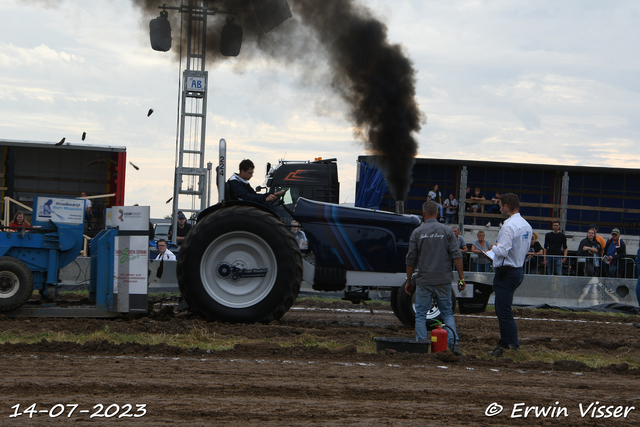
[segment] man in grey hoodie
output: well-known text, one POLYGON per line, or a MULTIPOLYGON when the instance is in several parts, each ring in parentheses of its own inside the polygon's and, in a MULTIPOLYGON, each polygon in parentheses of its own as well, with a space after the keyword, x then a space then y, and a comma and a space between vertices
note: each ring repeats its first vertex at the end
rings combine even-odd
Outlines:
POLYGON ((454 263, 459 276, 458 288, 461 292, 465 287, 462 257, 457 240, 451 228, 437 221, 438 207, 435 202, 428 201, 422 206, 424 223, 414 230, 411 236, 406 261, 407 280, 405 286, 405 292, 412 295, 413 289, 412 276, 417 267, 415 304, 416 310, 416 320, 415 325, 416 339, 424 341, 427 337, 426 316, 431 307, 432 298, 435 297, 445 325, 452 329, 448 334, 448 347, 457 355, 462 355, 457 342, 457 334, 452 307, 452 292, 451 283, 454 279, 452 268, 454 263))

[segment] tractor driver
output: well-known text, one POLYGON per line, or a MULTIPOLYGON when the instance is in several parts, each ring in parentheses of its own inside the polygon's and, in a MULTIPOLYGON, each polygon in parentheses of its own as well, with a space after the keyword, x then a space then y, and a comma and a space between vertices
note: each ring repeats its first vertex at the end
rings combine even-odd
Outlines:
POLYGON ((228 181, 231 199, 249 201, 265 204, 275 201, 281 195, 286 191, 279 191, 272 194, 257 194, 255 190, 250 186, 249 181, 253 176, 255 166, 251 160, 246 159, 239 163, 239 172, 230 177, 228 181))

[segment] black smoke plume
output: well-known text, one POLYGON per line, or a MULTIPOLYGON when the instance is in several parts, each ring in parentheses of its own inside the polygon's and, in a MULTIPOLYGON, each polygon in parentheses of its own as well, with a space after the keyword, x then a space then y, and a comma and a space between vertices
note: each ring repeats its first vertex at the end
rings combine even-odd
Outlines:
MULTIPOLYGON (((363 141, 366 151, 376 156, 395 199, 405 200, 411 180, 411 171, 417 151, 417 143, 413 135, 420 131, 424 116, 415 98, 416 72, 411 61, 398 44, 391 44, 388 39, 386 25, 374 16, 371 11, 356 0, 287 0, 294 16, 267 34, 260 27, 251 0, 183 0, 184 5, 191 3, 217 8, 220 12, 233 11, 235 22, 243 27, 243 42, 241 54, 236 58, 222 57, 219 52, 221 29, 226 20, 220 17, 208 18, 206 63, 210 68, 221 61, 230 60, 248 64, 252 59, 260 57, 306 68, 310 77, 322 61, 330 66, 330 86, 348 105, 347 117, 354 126, 356 139, 363 141)), ((132 0, 145 14, 148 19, 158 16, 160 3, 178 7, 181 2, 171 1, 132 0)), ((178 43, 181 19, 185 20, 183 28, 187 31, 186 14, 170 11, 174 43, 172 49, 177 58, 181 49, 178 43)), ((182 52, 186 55, 186 37, 182 37, 182 52)))

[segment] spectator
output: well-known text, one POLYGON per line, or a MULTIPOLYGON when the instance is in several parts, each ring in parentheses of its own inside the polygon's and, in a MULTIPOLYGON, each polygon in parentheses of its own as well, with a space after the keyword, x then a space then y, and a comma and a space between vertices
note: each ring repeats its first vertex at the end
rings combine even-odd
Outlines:
POLYGON ((429 200, 434 202, 438 205, 439 219, 440 222, 444 222, 443 208, 442 203, 442 195, 437 184, 435 184, 432 189, 432 190, 428 192, 428 198, 429 200))
POLYGON ((412 277, 417 268, 415 296, 415 331, 417 340, 427 340, 426 314, 430 311, 432 300, 434 296, 442 315, 443 321, 450 329, 448 336, 448 347, 455 355, 462 355, 457 342, 457 334, 452 307, 452 292, 451 281, 453 280, 452 263, 454 263, 459 277, 458 288, 461 292, 465 287, 462 258, 454 235, 451 228, 436 221, 438 209, 435 202, 428 201, 423 204, 423 214, 424 222, 412 232, 406 257, 406 268, 407 278, 404 291, 413 295, 413 288, 412 277))
MULTIPOLYGON (((487 213, 492 214, 499 214, 500 212, 499 202, 500 194, 499 192, 496 192, 495 195, 491 200, 494 204, 489 207, 487 213)), ((486 226, 491 226, 492 224, 490 220, 489 222, 487 222, 486 226)), ((500 226, 502 225, 501 223, 500 226)))
MULTIPOLYGON (((457 241, 459 249, 463 257, 463 264, 464 262, 464 254, 468 253, 468 248, 465 240, 464 237, 459 234, 459 230, 458 226, 453 226, 452 229, 457 241)), ((455 268, 455 265, 452 264, 452 268, 455 268)))
POLYGON ((499 206, 500 193, 496 192, 494 197, 490 200, 492 200, 494 204, 489 207, 488 213, 497 214, 501 213, 500 212, 500 204, 499 206))
MULTIPOLYGON (((178 220, 176 238, 176 244, 181 245, 186 237, 190 231, 192 227, 187 221, 185 216, 183 212, 178 212, 178 220)), ((172 240, 173 224, 169 230, 168 235, 169 240, 172 240)))
POLYGON ((544 251, 542 245, 538 241, 539 236, 537 232, 533 232, 530 246, 525 263, 525 274, 537 274, 539 256, 543 254, 544 251))
POLYGON ((459 235, 459 230, 457 226, 453 226, 452 229, 458 243, 459 251, 463 254, 468 252, 468 248, 466 243, 463 237, 459 235))
POLYGON ((81 194, 80 198, 84 198, 85 202, 85 227, 89 230, 91 230, 92 216, 92 204, 91 200, 87 198, 87 194, 83 191, 81 194))
POLYGON ((176 261, 176 257, 168 248, 168 242, 164 239, 158 239, 157 244, 158 250, 159 252, 155 259, 158 260, 176 261))
POLYGON ((477 232, 477 240, 474 241, 471 247, 471 251, 476 254, 472 262, 472 271, 477 272, 489 272, 491 264, 490 260, 484 255, 476 255, 488 251, 493 247, 485 239, 485 232, 481 230, 477 232))
POLYGON ((295 220, 291 222, 291 231, 295 238, 297 243, 300 250, 304 250, 308 249, 308 243, 306 235, 300 228, 300 224, 295 220))
POLYGON ((458 201, 455 198, 454 194, 450 192, 448 199, 445 200, 443 205, 445 209, 445 224, 457 223, 456 218, 459 205, 458 201))
POLYGON ((562 275, 562 266, 566 261, 568 249, 566 236, 560 230, 560 225, 559 221, 553 221, 552 225, 553 231, 546 234, 544 246, 544 263, 547 267, 547 275, 562 275))
POLYGON ((597 275, 597 270, 600 265, 600 258, 601 248, 599 243, 595 238, 595 233, 594 229, 590 228, 587 233, 587 237, 579 243, 577 255, 579 257, 585 257, 585 275, 589 277, 593 277, 597 275))
POLYGON ((281 190, 272 194, 257 194, 255 190, 250 186, 249 181, 253 176, 255 166, 251 160, 246 159, 239 163, 239 172, 232 175, 228 181, 230 192, 231 194, 229 195, 232 200, 239 200, 250 201, 263 204, 265 205, 274 201, 285 192, 281 190))
POLYGON ((9 225, 9 231, 12 232, 16 232, 23 228, 27 229, 30 228, 30 224, 25 220, 25 217, 24 212, 19 210, 20 211, 17 211, 9 225))
POLYGON ((605 239, 601 236, 597 234, 598 229, 596 224, 592 223, 591 225, 590 223, 589 229, 593 229, 594 231, 595 238, 598 242, 600 245, 600 256, 602 257, 604 254, 604 248, 606 244, 606 243, 605 239))
MULTIPOLYGON (((480 210, 482 214, 483 212, 484 214, 484 205, 479 203, 475 203, 470 206, 473 214, 473 225, 476 225, 476 221, 477 211, 480 210)), ((472 202, 482 201, 486 200, 484 196, 481 193, 481 192, 480 188, 475 188, 474 193, 470 198, 472 202)))
POLYGON ((614 278, 619 276, 624 277, 626 268, 625 270, 624 260, 620 261, 626 256, 626 245, 620 237, 620 232, 618 228, 614 228, 611 233, 612 237, 607 242, 604 249, 604 255, 605 271, 608 277, 614 278))

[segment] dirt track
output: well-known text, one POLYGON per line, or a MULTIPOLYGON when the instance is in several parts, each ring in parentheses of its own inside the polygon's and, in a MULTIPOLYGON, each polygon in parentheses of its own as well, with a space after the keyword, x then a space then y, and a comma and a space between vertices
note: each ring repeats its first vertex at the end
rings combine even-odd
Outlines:
MULTIPOLYGON (((48 331, 86 333, 108 329, 112 333, 147 333, 183 334, 197 332, 211 336, 247 341, 227 351, 184 350, 175 347, 93 342, 82 345, 56 342, 0 345, 2 385, 1 425, 214 425, 422 425, 429 423, 470 426, 500 425, 636 425, 640 419, 639 369, 629 369, 625 361, 640 365, 640 330, 631 324, 640 321, 639 316, 605 317, 592 314, 519 311, 517 320, 523 348, 564 351, 574 361, 553 364, 540 361, 514 362, 511 358, 493 359, 486 356, 497 341, 497 320, 491 315, 455 316, 465 356, 458 358, 448 353, 422 355, 390 352, 364 353, 357 351, 370 344, 373 336, 411 338, 414 331, 401 325, 389 310, 377 305, 373 311, 336 302, 325 307, 294 307, 281 321, 268 325, 233 325, 204 322, 193 316, 156 315, 133 320, 65 319, 13 319, 0 317, 0 330, 4 333, 35 333, 48 331), (617 364, 594 369, 575 361, 583 354, 617 356, 617 364), (619 417, 602 418, 590 403, 619 407, 619 417), (535 418, 535 409, 524 419, 525 407, 552 408, 546 417, 535 418), (128 410, 127 404, 133 405, 128 415, 142 414, 135 405, 146 404, 145 416, 117 418, 128 410), (336 343, 333 349, 302 345, 313 341, 336 343), (96 404, 104 405, 101 412, 116 416, 90 418, 96 404), (504 407, 500 414, 490 417, 484 414, 496 408, 494 403, 504 407), (25 409, 34 403, 40 412, 30 418, 25 409), (71 406, 56 405, 79 405, 68 419, 71 406), (14 418, 17 404, 23 414, 14 418), (356 309, 340 312, 336 308, 356 309)), ((616 415, 615 408, 603 409, 602 415, 616 415)))

